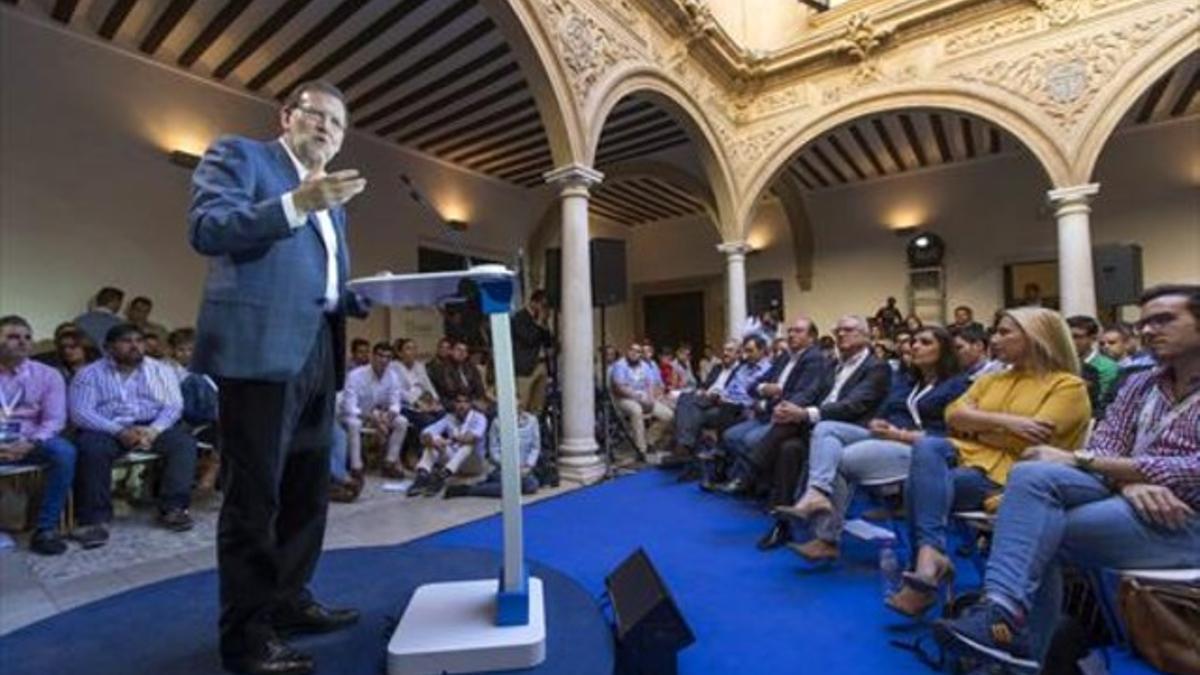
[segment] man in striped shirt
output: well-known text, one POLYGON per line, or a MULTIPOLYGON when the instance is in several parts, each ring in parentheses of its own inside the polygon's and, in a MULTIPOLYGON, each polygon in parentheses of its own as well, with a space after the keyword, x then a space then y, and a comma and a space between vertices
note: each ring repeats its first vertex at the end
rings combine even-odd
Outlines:
POLYGON ((1046 446, 1029 447, 1011 472, 998 517, 984 585, 986 599, 959 619, 939 623, 939 630, 991 656, 1028 668, 1035 664, 1056 624, 1063 589, 1057 563, 1061 558, 1084 567, 1165 569, 1200 566, 1200 393, 1200 285, 1177 285, 1152 288, 1143 295, 1140 324, 1145 341, 1161 366, 1129 378, 1084 450, 1073 452, 1046 446))
POLYGON ((76 479, 78 528, 73 534, 86 549, 101 546, 107 542, 108 533, 104 526, 112 518, 111 472, 113 461, 133 450, 157 453, 165 457, 160 494, 159 523, 168 529, 182 531, 190 529, 193 523, 188 510, 197 454, 196 442, 180 422, 183 405, 178 379, 172 369, 160 361, 144 357, 142 332, 132 324, 119 324, 108 331, 105 342, 106 357, 87 366, 72 380, 70 391, 70 416, 79 429, 76 479))

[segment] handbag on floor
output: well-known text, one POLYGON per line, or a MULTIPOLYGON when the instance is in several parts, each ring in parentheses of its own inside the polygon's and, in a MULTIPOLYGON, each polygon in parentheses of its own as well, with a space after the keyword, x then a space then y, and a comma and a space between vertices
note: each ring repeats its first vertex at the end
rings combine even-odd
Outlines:
POLYGON ((1149 663, 1160 670, 1177 675, 1200 675, 1200 587, 1193 585, 1166 583, 1147 583, 1134 578, 1123 578, 1118 597, 1119 611, 1133 648, 1149 663))

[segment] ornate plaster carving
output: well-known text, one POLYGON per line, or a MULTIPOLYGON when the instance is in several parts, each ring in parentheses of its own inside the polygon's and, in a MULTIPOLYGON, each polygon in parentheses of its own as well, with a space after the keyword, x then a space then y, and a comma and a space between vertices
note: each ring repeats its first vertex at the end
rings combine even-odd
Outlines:
POLYGON ((637 59, 638 53, 632 46, 613 35, 607 28, 575 6, 570 0, 541 0, 548 22, 557 38, 564 65, 567 69, 573 90, 579 101, 586 101, 591 91, 604 74, 620 63, 637 59))
POLYGON ((849 18, 839 44, 841 50, 848 54, 859 63, 854 75, 855 84, 864 84, 876 81, 883 77, 878 60, 878 51, 894 36, 894 28, 880 28, 867 13, 859 12, 849 18))
POLYGON ((1081 6, 1080 0, 1027 0, 1042 11, 1052 26, 1061 26, 1072 22, 1080 16, 1081 6))
POLYGON ((997 87, 1031 102, 1044 112, 1063 130, 1072 131, 1091 102, 1119 68, 1126 64, 1138 51, 1156 38, 1163 30, 1200 11, 1197 6, 1187 8, 1135 22, 1124 27, 1057 44, 1014 59, 1000 60, 973 71, 954 74, 953 79, 997 87))
POLYGON ((1037 28, 1036 14, 1022 13, 1001 18, 951 36, 947 39, 945 49, 947 55, 956 56, 981 49, 1016 36, 1032 32, 1037 28))

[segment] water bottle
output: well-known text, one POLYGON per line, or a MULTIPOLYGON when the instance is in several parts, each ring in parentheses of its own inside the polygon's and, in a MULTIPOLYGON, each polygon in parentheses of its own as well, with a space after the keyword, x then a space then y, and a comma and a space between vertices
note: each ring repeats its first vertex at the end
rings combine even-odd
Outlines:
POLYGON ((879 553, 879 569, 883 595, 886 599, 899 590, 901 586, 901 571, 898 557, 892 542, 888 541, 882 544, 879 553))

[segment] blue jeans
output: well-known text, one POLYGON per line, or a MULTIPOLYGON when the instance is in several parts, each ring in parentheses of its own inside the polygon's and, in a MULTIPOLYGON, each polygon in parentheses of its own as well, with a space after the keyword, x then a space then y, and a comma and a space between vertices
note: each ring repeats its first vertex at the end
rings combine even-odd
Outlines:
POLYGON ((62 436, 56 436, 46 440, 36 443, 33 449, 22 459, 12 464, 45 465, 45 488, 36 524, 36 530, 56 530, 74 478, 76 457, 76 449, 72 443, 62 436))
POLYGON ((331 424, 331 441, 330 462, 331 478, 338 483, 345 483, 350 479, 347 467, 348 455, 348 439, 345 429, 339 424, 331 424))
POLYGON ((930 546, 944 553, 947 549, 946 534, 949 516, 952 511, 980 509, 989 495, 1000 490, 1001 486, 991 481, 981 469, 973 467, 957 467, 957 451, 950 441, 942 437, 925 437, 913 445, 910 469, 905 494, 908 521, 915 550, 922 546, 930 546))
POLYGON ((745 478, 753 475, 748 458, 751 449, 757 445, 766 435, 770 428, 772 423, 752 419, 740 422, 726 429, 722 436, 721 444, 728 454, 731 464, 733 477, 740 477, 745 478))
POLYGON ((833 503, 833 512, 817 516, 811 525, 817 537, 828 542, 839 542, 845 514, 853 497, 855 485, 860 482, 873 482, 887 480, 902 480, 908 473, 912 446, 900 442, 876 438, 864 427, 840 421, 821 421, 814 427, 810 448, 808 487, 824 493, 833 503))
POLYGON ((1126 501, 1095 476, 1072 467, 1046 462, 1019 462, 1012 468, 999 513, 985 577, 985 591, 991 597, 1028 615, 1035 643, 1046 642, 1057 620, 1062 601, 1061 562, 1065 561, 1089 568, 1138 568, 1163 569, 1200 566, 1200 516, 1192 516, 1182 530, 1171 531, 1144 522, 1126 501))

